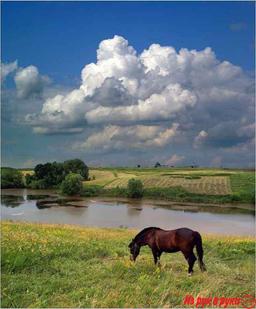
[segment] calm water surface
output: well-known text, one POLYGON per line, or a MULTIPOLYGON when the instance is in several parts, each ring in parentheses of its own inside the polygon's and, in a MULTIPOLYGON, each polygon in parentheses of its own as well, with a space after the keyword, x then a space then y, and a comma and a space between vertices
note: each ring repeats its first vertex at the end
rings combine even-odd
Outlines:
POLYGON ((217 207, 212 208, 185 206, 176 205, 154 201, 137 201, 126 199, 86 198, 69 201, 65 206, 60 206, 53 201, 59 196, 54 195, 53 191, 43 191, 22 189, 20 190, 2 190, 1 209, 1 216, 2 220, 13 220, 35 222, 66 224, 72 224, 88 226, 107 227, 114 227, 143 228, 149 226, 157 226, 166 229, 174 229, 180 227, 188 227, 199 231, 203 233, 209 233, 233 235, 255 235, 255 216, 251 213, 241 213, 234 210, 227 211, 217 207), (51 200, 51 204, 40 206, 40 201, 51 200))

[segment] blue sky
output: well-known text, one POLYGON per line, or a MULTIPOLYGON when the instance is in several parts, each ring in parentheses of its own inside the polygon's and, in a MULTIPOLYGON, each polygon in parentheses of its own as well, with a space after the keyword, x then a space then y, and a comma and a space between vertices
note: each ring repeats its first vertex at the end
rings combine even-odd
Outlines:
MULTIPOLYGON (((126 146, 106 145, 94 151, 81 150, 81 147, 70 147, 74 142, 82 144, 92 136, 93 142, 101 134, 112 134, 109 140, 126 138, 125 131, 131 131, 138 126, 149 126, 158 135, 168 129, 165 118, 146 119, 125 124, 121 120, 105 119, 100 123, 94 120, 92 125, 87 125, 92 121, 87 119, 82 131, 77 129, 82 126, 72 123, 76 133, 64 130, 62 122, 61 134, 53 130, 48 134, 37 134, 43 132, 42 127, 49 127, 49 121, 39 125, 41 129, 35 130, 35 123, 21 121, 25 116, 32 113, 40 114, 46 100, 60 94, 67 93, 81 86, 81 71, 88 63, 97 63, 96 52, 101 42, 117 35, 128 41, 128 45, 133 47, 139 55, 152 44, 163 46, 172 46, 178 53, 181 48, 200 51, 209 46, 220 63, 225 60, 241 68, 246 78, 252 78, 254 70, 254 2, 2 2, 2 62, 6 64, 18 61, 17 70, 6 76, 4 84, 2 133, 3 144, 2 149, 2 164, 17 166, 32 165, 38 162, 50 160, 59 160, 77 156, 94 165, 136 165, 138 157, 144 165, 150 165, 161 153, 161 161, 177 164, 188 164, 195 162, 200 165, 209 165, 213 164, 239 166, 253 165, 253 154, 249 153, 243 157, 235 147, 243 149, 249 146, 245 143, 252 143, 248 131, 253 121, 247 116, 252 112, 247 103, 244 109, 244 117, 240 117, 243 103, 223 104, 223 111, 216 109, 216 117, 221 117, 219 125, 216 121, 208 128, 202 119, 194 120, 190 131, 185 126, 182 119, 188 117, 196 117, 183 110, 179 110, 180 116, 173 121, 173 112, 169 119, 169 127, 178 122, 181 137, 187 134, 187 139, 209 140, 202 146, 189 145, 186 139, 171 140, 162 147, 152 147, 150 156, 147 147, 143 147, 141 142, 130 148, 126 146), (37 92, 37 96, 15 95, 15 85, 13 77, 23 69, 32 65, 37 68, 40 76, 47 76, 52 82, 47 84, 38 74, 37 92), (246 131, 246 138, 242 138, 240 130, 236 136, 227 135, 226 139, 218 135, 218 128, 228 123, 227 133, 232 131, 232 125, 237 126, 240 122, 242 132, 246 131), (110 126, 118 126, 119 136, 105 130, 110 126), (231 107, 234 118, 223 117, 222 113, 228 113, 231 107), (208 160, 202 155, 202 151, 210 154, 208 160), (239 117, 233 110, 238 110, 239 117), (200 120, 202 126, 197 125, 200 120), (232 124, 236 117, 237 122, 232 124)), ((213 100, 211 105, 201 105, 200 111, 212 116, 216 105, 213 100)), ((226 82, 228 85, 218 88, 229 87, 232 82, 235 90, 237 83, 244 84, 241 76, 226 82)), ((240 96, 248 91, 252 83, 247 81, 245 86, 237 91, 240 96)), ((178 80, 179 84, 184 88, 194 92, 198 91, 189 87, 185 82, 178 80)), ((111 84, 103 91, 110 93, 118 86, 111 84)), ((96 99, 103 98, 101 92, 96 99)), ((201 104, 196 102, 193 106, 201 104)), ((252 90, 251 99, 254 94, 252 90)))

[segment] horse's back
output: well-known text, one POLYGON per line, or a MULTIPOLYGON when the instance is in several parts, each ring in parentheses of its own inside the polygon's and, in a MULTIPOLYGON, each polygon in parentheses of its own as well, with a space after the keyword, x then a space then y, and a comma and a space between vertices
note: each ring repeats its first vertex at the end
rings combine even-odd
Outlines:
POLYGON ((187 228, 183 227, 185 228, 180 228, 173 230, 165 231, 163 230, 158 232, 161 239, 161 235, 163 239, 169 239, 168 244, 176 248, 181 248, 185 246, 191 246, 194 244, 196 235, 199 233, 191 229, 187 228))
POLYGON ((194 239, 199 233, 198 232, 188 228, 180 228, 175 230, 176 237, 179 238, 190 240, 194 239))
POLYGON ((196 233, 197 233, 197 232, 191 229, 184 227, 182 228, 181 228, 174 230, 176 234, 186 236, 192 235, 196 233))
POLYGON ((166 235, 170 234, 169 235, 181 236, 182 237, 187 237, 197 234, 198 232, 188 228, 184 227, 182 228, 180 228, 172 230, 164 230, 160 229, 158 233, 161 233, 166 235))

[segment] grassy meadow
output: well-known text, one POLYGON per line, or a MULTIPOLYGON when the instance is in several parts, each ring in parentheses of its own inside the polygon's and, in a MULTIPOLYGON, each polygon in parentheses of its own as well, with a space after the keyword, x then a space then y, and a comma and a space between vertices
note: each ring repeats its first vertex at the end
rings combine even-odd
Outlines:
POLYGON ((162 265, 161 269, 154 266, 151 253, 148 247, 143 247, 135 264, 129 260, 129 252, 127 246, 132 237, 137 234, 137 230, 86 228, 71 226, 2 222, 2 307, 129 307, 184 307, 183 302, 185 295, 190 294, 194 296, 240 297, 246 294, 254 295, 255 263, 255 239, 250 237, 235 237, 203 235, 203 244, 205 252, 204 258, 208 271, 202 274, 197 264, 195 264, 193 277, 187 277, 187 264, 181 253, 164 254, 161 259, 162 265))

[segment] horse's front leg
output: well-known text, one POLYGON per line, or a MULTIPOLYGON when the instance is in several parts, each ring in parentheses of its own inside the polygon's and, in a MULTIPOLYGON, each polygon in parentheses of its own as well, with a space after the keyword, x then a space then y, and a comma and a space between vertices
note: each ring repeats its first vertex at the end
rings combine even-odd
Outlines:
POLYGON ((161 253, 157 250, 154 248, 152 248, 152 252, 154 260, 155 265, 161 266, 160 263, 160 259, 161 253))
POLYGON ((154 260, 154 263, 157 264, 158 259, 158 255, 156 250, 152 248, 152 252, 154 260))
POLYGON ((162 252, 158 251, 158 266, 161 267, 160 259, 162 252))

